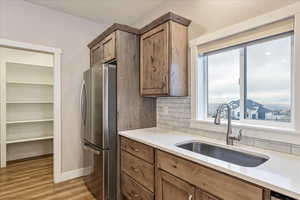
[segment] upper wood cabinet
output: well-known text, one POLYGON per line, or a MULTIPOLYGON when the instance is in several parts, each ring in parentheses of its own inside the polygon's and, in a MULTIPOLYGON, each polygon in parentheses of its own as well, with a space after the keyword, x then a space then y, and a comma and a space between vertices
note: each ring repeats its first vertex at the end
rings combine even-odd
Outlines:
POLYGON ((101 41, 91 48, 91 66, 98 63, 105 63, 112 60, 116 58, 116 39, 115 32, 112 33, 106 37, 101 41))
MULTIPOLYGON (((125 25, 117 24, 113 24, 102 33, 89 44, 91 61, 90 67, 103 67, 102 63, 110 63, 117 66, 117 74, 116 78, 117 88, 117 127, 118 131, 154 127, 156 124, 156 103, 155 99, 141 97, 139 87, 139 49, 140 39, 139 30, 125 25)), ((141 146, 136 146, 132 145, 127 147, 134 147, 138 149, 143 150, 141 146)))
MULTIPOLYGON (((156 199, 159 200, 194 200, 195 198, 195 187, 188 183, 183 181, 180 179, 165 172, 161 170, 158 170, 157 178, 156 191, 156 199)), ((197 200, 201 200, 203 199, 199 199, 197 200)))
POLYGON ((98 63, 102 63, 103 57, 103 46, 99 43, 98 45, 94 46, 91 50, 91 58, 90 56, 91 62, 91 66, 92 66, 98 63))
POLYGON ((113 32, 102 41, 103 51, 103 61, 104 63, 116 58, 115 41, 115 32, 113 32))
POLYGON ((168 69, 168 41, 169 23, 165 23, 142 35, 141 40, 141 95, 168 95, 169 91, 168 74, 169 74, 168 69))
POLYGON ((143 28, 140 42, 140 90, 142 96, 188 96, 188 72, 187 68, 188 38, 188 30, 187 26, 191 23, 187 19, 176 16, 178 18, 172 18, 173 14, 165 15, 143 28), (177 21, 172 19, 181 19, 181 21, 177 21))

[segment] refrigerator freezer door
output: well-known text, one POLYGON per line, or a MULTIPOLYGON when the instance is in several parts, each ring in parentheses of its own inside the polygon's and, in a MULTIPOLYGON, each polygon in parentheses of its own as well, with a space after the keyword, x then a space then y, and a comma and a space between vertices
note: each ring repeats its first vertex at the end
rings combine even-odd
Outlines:
POLYGON ((108 143, 105 140, 106 136, 104 135, 103 128, 104 119, 103 116, 105 112, 103 108, 104 88, 103 81, 105 78, 104 70, 102 66, 91 67, 91 110, 90 114, 91 118, 91 136, 88 140, 88 142, 102 149, 108 149, 109 147, 108 143))
POLYGON ((103 130, 103 116, 105 112, 103 110, 104 86, 103 88, 105 74, 103 72, 103 66, 96 66, 89 69, 88 71, 84 72, 84 85, 82 95, 82 102, 86 99, 86 103, 82 103, 82 112, 83 118, 82 116, 83 136, 84 142, 94 145, 102 149, 109 149, 109 144, 105 139, 106 137, 103 130))
POLYGON ((109 179, 110 173, 109 162, 110 150, 100 150, 96 149, 89 145, 85 144, 84 147, 84 159, 85 169, 87 169, 87 175, 84 177, 84 181, 87 186, 89 190, 97 200, 110 200, 110 190, 109 179))
POLYGON ((86 93, 86 97, 81 99, 86 99, 86 109, 82 109, 82 113, 85 113, 86 117, 83 117, 82 123, 84 128, 83 139, 85 140, 83 141, 102 149, 115 149, 116 131, 116 118, 117 114, 116 107, 116 69, 115 65, 111 65, 105 64, 106 65, 93 67, 84 73, 84 85, 82 95, 84 96, 86 93))

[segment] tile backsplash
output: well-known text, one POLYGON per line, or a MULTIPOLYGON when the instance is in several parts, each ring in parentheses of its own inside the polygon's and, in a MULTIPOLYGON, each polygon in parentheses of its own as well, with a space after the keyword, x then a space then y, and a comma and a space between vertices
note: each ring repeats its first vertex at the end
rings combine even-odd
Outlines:
MULTIPOLYGON (((180 97, 176 98, 172 97, 162 97, 157 99, 157 127, 186 132, 198 134, 201 134, 202 136, 216 139, 225 140, 225 135, 224 133, 208 131, 199 131, 199 129, 192 128, 190 127, 191 117, 191 97, 180 97)), ((246 145, 280 152, 292 154, 300 156, 300 145, 296 145, 288 143, 281 142, 263 139, 260 139, 252 137, 243 136, 241 141, 239 143, 246 145)))

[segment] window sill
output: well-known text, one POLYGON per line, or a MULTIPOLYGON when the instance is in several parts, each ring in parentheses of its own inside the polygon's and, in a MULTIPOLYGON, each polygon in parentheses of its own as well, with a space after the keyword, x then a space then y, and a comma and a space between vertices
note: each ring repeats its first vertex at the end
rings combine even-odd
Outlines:
MULTIPOLYGON (((273 127, 262 125, 258 125, 236 122, 232 122, 232 128, 235 129, 243 129, 243 136, 244 136, 261 139, 287 143, 300 145, 300 132, 299 132, 292 128, 278 127, 273 127)), ((227 133, 226 132, 227 128, 227 122, 221 122, 221 125, 215 125, 213 121, 214 120, 191 120, 191 125, 190 123, 191 128, 193 128, 210 131, 227 133)))

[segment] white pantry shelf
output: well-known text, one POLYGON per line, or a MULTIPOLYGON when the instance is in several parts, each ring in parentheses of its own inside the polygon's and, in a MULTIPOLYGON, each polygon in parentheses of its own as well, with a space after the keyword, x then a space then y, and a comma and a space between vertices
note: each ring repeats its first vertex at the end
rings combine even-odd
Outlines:
POLYGON ((8 144, 22 143, 27 142, 39 141, 44 140, 49 140, 53 139, 53 136, 45 136, 45 137, 29 138, 24 139, 12 140, 8 140, 7 139, 6 144, 8 144))
POLYGON ((53 104, 53 101, 8 101, 5 103, 10 104, 53 104))
POLYGON ((53 83, 49 82, 27 82, 23 81, 25 82, 17 81, 7 81, 7 84, 14 85, 36 85, 53 86, 53 83))
POLYGON ((16 67, 27 67, 25 68, 30 67, 45 68, 52 68, 53 70, 53 66, 51 65, 44 65, 30 64, 15 62, 7 62, 8 65, 12 65, 16 67))
POLYGON ((31 123, 46 122, 50 122, 54 120, 52 119, 40 119, 36 120, 24 120, 10 121, 5 122, 8 124, 12 124, 27 123, 31 123))

